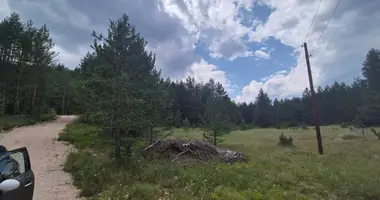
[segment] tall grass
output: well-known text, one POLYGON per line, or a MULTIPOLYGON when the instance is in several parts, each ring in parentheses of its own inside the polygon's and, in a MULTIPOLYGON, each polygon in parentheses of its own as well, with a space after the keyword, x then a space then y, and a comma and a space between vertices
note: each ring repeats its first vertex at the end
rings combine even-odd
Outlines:
MULTIPOLYGON (((77 123, 68 125, 61 139, 70 141, 82 151, 70 154, 65 165, 65 170, 73 174, 77 186, 82 189, 82 195, 96 200, 115 199, 199 199, 232 200, 249 199, 253 200, 302 199, 376 200, 380 198, 379 182, 380 167, 380 144, 376 138, 360 138, 352 140, 333 140, 336 136, 350 130, 333 127, 323 127, 322 131, 326 155, 318 156, 313 128, 295 130, 257 129, 234 132, 225 136, 223 146, 242 151, 250 155, 250 161, 246 163, 239 163, 231 165, 219 163, 201 164, 195 167, 182 167, 169 163, 149 162, 134 155, 131 163, 118 167, 113 163, 111 156, 104 152, 113 148, 111 144, 104 139, 95 127, 77 123), (285 148, 277 145, 278 139, 281 132, 293 138, 294 148, 285 148)), ((195 128, 185 132, 179 128, 174 135, 180 137, 190 136, 197 138, 202 134, 195 128)))
POLYGON ((31 125, 35 124, 39 122, 47 121, 55 119, 56 115, 55 111, 53 110, 49 110, 45 113, 41 114, 37 116, 23 115, 11 115, 0 116, 0 132, 4 131, 8 131, 16 127, 31 125))

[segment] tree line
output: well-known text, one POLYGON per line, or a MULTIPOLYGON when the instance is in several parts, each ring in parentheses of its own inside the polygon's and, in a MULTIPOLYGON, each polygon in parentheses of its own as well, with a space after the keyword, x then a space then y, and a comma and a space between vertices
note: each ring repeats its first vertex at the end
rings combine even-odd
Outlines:
POLYGON ((0 116, 7 115, 26 115, 37 116, 50 111, 51 107, 61 114, 70 113, 74 104, 70 82, 73 72, 64 67, 63 65, 56 62, 56 54, 53 50, 54 44, 50 36, 47 26, 36 27, 32 21, 22 22, 18 13, 13 13, 0 22, 0 116))
MULTIPOLYGON (((216 135, 227 133, 236 128, 265 127, 287 127, 313 124, 313 115, 311 109, 311 97, 309 89, 305 88, 301 97, 297 97, 271 100, 264 90, 260 90, 254 102, 242 103, 238 104, 231 99, 221 84, 213 80, 203 83, 196 82, 192 77, 177 81, 162 77, 160 71, 155 68, 156 56, 145 48, 147 43, 130 22, 126 14, 117 20, 111 21, 106 35, 93 32, 92 36, 94 40, 91 51, 84 56, 79 66, 72 70, 57 61, 57 53, 53 51, 54 43, 46 26, 36 27, 32 21, 22 22, 18 14, 13 13, 0 23, 0 115, 38 115, 51 109, 60 114, 81 114, 84 121, 100 125, 117 139, 117 146, 120 146, 120 139, 128 135, 144 135, 152 141, 153 127, 180 127, 184 126, 201 127, 205 130, 205 137, 216 144, 216 135)), ((357 78, 352 85, 336 82, 329 86, 318 88, 316 92, 321 124, 355 123, 368 126, 380 124, 380 51, 372 48, 367 55, 362 68, 363 78, 357 78)))

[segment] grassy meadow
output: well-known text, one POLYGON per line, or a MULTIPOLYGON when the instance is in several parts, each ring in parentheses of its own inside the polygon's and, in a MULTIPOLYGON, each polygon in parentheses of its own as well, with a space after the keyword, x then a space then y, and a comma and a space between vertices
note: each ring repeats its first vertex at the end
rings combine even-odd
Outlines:
MULTIPOLYGON (((249 162, 234 164, 211 163, 189 168, 160 162, 149 162, 137 158, 125 167, 121 168, 115 166, 109 155, 111 141, 105 140, 101 135, 101 131, 97 127, 76 123, 67 126, 60 139, 68 141, 81 150, 70 154, 65 165, 65 170, 73 174, 75 185, 82 189, 82 195, 97 200, 120 199, 176 199, 180 200, 193 199, 232 200, 251 200, 312 199, 318 200, 322 199, 361 200, 380 200, 380 166, 380 142, 369 130, 367 135, 359 137, 343 137, 351 133, 350 129, 337 126, 326 126, 321 129, 323 137, 325 155, 320 156, 317 152, 315 131, 311 126, 307 129, 255 129, 240 131, 235 131, 222 137, 224 141, 220 146, 243 152, 250 156, 249 162), (282 147, 277 144, 280 133, 293 137, 293 147, 282 147)), ((177 129, 171 137, 192 138, 203 138, 200 129, 177 129)))

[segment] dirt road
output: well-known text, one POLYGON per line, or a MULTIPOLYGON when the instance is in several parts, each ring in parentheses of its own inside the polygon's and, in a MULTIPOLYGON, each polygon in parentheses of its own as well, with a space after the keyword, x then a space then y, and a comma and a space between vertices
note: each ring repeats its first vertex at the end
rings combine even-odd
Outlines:
POLYGON ((15 129, 10 132, 2 134, 0 141, 0 144, 5 145, 8 149, 12 149, 26 146, 29 152, 32 166, 35 176, 35 181, 34 200, 75 200, 78 192, 72 184, 71 175, 62 171, 62 167, 69 152, 70 148, 62 143, 55 140, 56 139, 60 131, 64 128, 67 123, 71 122, 74 118, 73 116, 61 116, 55 121, 32 126, 23 127, 15 129))

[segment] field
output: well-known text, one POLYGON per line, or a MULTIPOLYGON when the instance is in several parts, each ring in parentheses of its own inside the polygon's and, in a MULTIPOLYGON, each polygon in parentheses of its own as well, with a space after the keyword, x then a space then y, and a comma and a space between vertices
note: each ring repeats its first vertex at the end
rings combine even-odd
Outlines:
MULTIPOLYGON (((301 129, 254 129, 242 131, 236 131, 223 137, 225 140, 221 146, 244 152, 250 156, 250 162, 230 165, 213 163, 190 168, 182 168, 171 164, 155 163, 147 163, 142 160, 137 161, 125 168, 116 168, 105 152, 109 147, 109 141, 105 141, 99 134, 98 128, 80 124, 72 124, 67 127, 61 139, 69 141, 79 148, 93 150, 73 153, 68 158, 65 169, 73 174, 77 186, 83 189, 82 195, 89 196, 93 199, 195 199, 236 200, 249 199, 253 200, 310 199, 375 200, 380 199, 380 191, 378 187, 380 183, 380 141, 368 130, 368 135, 359 137, 341 137, 351 133, 350 129, 337 126, 330 126, 322 127, 322 131, 325 154, 321 156, 317 154, 315 131, 311 126, 307 130, 301 129), (277 144, 280 133, 294 137, 294 147, 282 147, 277 144)), ((201 138, 201 132, 197 129, 186 131, 178 128, 172 137, 180 137, 201 138)))

